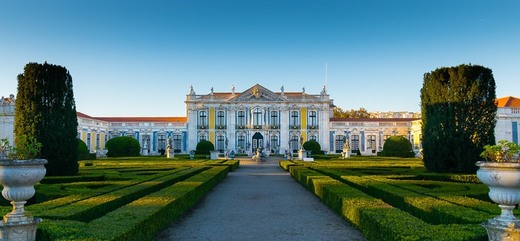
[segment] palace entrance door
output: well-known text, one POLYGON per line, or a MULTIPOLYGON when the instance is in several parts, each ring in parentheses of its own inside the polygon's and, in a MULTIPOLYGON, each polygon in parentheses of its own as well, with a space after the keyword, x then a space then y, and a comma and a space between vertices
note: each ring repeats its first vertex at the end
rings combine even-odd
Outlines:
POLYGON ((252 137, 252 152, 256 152, 257 149, 263 147, 263 135, 258 132, 256 132, 252 137))

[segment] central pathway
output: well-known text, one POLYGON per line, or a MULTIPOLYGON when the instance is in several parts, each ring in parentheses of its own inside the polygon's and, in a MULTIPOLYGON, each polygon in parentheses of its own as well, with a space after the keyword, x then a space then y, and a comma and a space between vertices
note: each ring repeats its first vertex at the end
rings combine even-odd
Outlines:
POLYGON ((260 240, 264 241, 275 240, 313 240, 337 240, 360 241, 365 240, 359 231, 355 229, 321 202, 318 198, 299 184, 285 171, 276 163, 256 163, 248 161, 241 161, 240 166, 236 171, 230 172, 226 178, 211 191, 189 212, 181 218, 173 223, 164 231, 156 237, 155 241, 164 240, 194 241, 223 240, 227 241, 236 240, 260 240))

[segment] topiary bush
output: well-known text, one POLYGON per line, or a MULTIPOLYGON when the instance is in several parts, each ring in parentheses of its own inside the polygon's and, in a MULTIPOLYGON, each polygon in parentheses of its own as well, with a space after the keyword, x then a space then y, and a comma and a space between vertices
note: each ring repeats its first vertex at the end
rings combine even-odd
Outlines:
POLYGON ((404 137, 402 136, 390 136, 385 142, 383 147, 383 151, 379 152, 378 155, 381 156, 403 157, 413 157, 416 155, 415 154, 412 149, 412 145, 410 141, 404 137))
POLYGON ((88 160, 89 158, 89 150, 85 142, 78 138, 78 140, 77 151, 78 155, 77 159, 80 160, 88 160))
POLYGON ((309 140, 311 141, 306 141, 303 145, 304 150, 311 151, 312 154, 321 154, 321 146, 318 142, 314 140, 309 140))
POLYGON ((210 151, 215 150, 213 143, 209 141, 201 141, 197 144, 196 149, 196 154, 200 154, 209 155, 210 153, 210 151))
POLYGON ((116 137, 111 139, 107 142, 105 147, 108 150, 107 155, 109 157, 122 157, 139 156, 140 154, 140 150, 141 148, 139 143, 135 138, 126 136, 122 136, 120 137, 116 137))

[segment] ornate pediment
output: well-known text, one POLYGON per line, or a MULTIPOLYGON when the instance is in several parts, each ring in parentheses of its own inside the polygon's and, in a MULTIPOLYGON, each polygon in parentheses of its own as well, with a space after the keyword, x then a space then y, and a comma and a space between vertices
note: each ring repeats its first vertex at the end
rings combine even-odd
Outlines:
POLYGON ((248 102, 269 101, 285 101, 287 100, 283 97, 273 92, 258 84, 257 84, 252 87, 236 96, 230 99, 230 101, 248 102))

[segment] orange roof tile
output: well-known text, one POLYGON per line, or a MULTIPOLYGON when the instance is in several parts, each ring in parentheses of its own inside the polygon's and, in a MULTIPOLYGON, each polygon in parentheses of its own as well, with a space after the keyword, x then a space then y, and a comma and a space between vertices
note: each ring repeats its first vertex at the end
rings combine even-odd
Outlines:
POLYGON ((85 114, 81 112, 77 112, 77 116, 83 118, 95 119, 97 120, 111 122, 177 122, 186 123, 187 121, 187 117, 93 117, 85 114))
POLYGON ((520 99, 512 96, 509 96, 505 97, 499 98, 495 100, 495 105, 496 103, 497 107, 507 107, 520 108, 520 99))
POLYGON ((422 119, 420 118, 330 118, 330 121, 333 122, 380 122, 408 122, 422 119))

